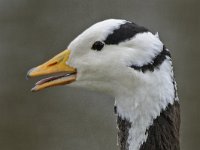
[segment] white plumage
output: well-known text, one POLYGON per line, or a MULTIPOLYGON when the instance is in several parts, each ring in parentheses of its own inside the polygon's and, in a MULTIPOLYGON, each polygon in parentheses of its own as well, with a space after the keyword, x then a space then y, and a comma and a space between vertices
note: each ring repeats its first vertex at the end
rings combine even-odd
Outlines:
POLYGON ((115 104, 117 108, 117 114, 123 119, 128 120, 131 124, 128 135, 127 143, 129 150, 139 150, 141 145, 145 142, 148 136, 147 130, 153 123, 153 122, 168 105, 173 103, 179 99, 175 96, 176 90, 171 59, 167 54, 162 63, 155 67, 154 70, 140 71, 131 67, 133 65, 141 67, 147 64, 153 64, 154 59, 163 51, 163 43, 161 42, 157 32, 155 35, 148 31, 146 32, 138 32, 133 37, 120 41, 116 44, 107 44, 104 42, 108 36, 119 30, 122 25, 128 22, 124 20, 110 19, 98 23, 90 27, 70 43, 67 49, 71 50, 69 58, 65 63, 77 70, 76 77, 76 81, 69 84, 68 86, 85 88, 106 93, 112 95, 115 99, 115 104), (99 51, 90 49, 96 41, 101 41, 106 45, 99 51))

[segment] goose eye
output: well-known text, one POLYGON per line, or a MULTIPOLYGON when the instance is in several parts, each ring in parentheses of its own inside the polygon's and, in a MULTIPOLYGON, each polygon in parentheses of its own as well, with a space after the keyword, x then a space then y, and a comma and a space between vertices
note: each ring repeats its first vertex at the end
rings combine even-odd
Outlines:
POLYGON ((104 48, 104 43, 100 41, 96 41, 92 46, 92 49, 95 50, 99 51, 102 50, 103 46, 104 48))

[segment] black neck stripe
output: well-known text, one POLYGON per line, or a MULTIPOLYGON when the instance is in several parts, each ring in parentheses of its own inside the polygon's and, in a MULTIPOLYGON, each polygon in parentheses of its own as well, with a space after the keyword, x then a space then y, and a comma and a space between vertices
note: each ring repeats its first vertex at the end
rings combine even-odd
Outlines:
MULTIPOLYGON (((153 124, 149 126, 146 130, 146 135, 148 135, 146 141, 143 143, 141 143, 139 150, 180 150, 179 136, 180 124, 180 105, 178 101, 174 101, 174 103, 172 104, 168 104, 166 108, 162 110, 158 117, 153 120, 153 124)), ((118 141, 120 148, 120 150, 129 150, 129 146, 130 146, 128 142, 129 134, 130 129, 134 127, 130 121, 125 118, 120 117, 120 116, 117 111, 117 115, 118 135, 118 141)), ((138 137, 133 137, 136 138, 138 137)))
POLYGON ((165 46, 163 46, 163 50, 153 59, 151 63, 146 64, 142 66, 132 65, 129 67, 136 69, 134 70, 142 71, 143 73, 147 71, 152 71, 152 72, 162 64, 166 58, 166 56, 167 56, 171 57, 170 52, 167 50, 166 50, 165 46))
POLYGON ((145 142, 141 145, 139 150, 180 150, 180 143, 179 139, 180 131, 180 105, 178 101, 174 101, 174 103, 172 104, 168 104, 168 105, 160 114, 157 118, 153 120, 153 124, 146 130, 148 136, 145 142))
POLYGON ((114 44, 119 44, 119 43, 130 39, 136 35, 138 33, 148 32, 148 28, 147 30, 146 28, 135 24, 131 22, 127 22, 119 26, 119 28, 114 30, 113 33, 109 34, 104 42, 109 45, 114 44))

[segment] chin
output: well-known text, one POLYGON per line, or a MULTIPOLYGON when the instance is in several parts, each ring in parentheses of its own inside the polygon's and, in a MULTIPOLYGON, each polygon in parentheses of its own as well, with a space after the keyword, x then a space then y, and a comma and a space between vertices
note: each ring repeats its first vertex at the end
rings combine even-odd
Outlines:
POLYGON ((97 92, 109 95, 114 96, 112 87, 113 87, 111 83, 107 83, 99 81, 83 81, 83 80, 81 81, 77 80, 77 81, 70 84, 67 86, 72 87, 84 89, 91 91, 97 92))

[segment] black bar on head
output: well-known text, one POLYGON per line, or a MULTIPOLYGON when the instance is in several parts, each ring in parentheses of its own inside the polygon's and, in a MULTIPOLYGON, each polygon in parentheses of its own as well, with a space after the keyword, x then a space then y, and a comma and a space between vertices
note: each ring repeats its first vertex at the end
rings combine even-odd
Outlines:
POLYGON ((135 35, 139 33, 148 32, 149 30, 144 27, 137 25, 134 23, 130 22, 126 22, 126 23, 119 26, 119 28, 114 30, 113 33, 109 34, 104 42, 109 45, 114 44, 119 44, 119 43, 130 39, 135 36, 135 35))
POLYGON ((166 56, 167 56, 171 57, 170 53, 167 49, 166 51, 166 47, 164 46, 163 45, 163 50, 156 56, 155 57, 152 61, 151 63, 145 64, 143 66, 131 65, 130 67, 136 70, 141 71, 144 73, 144 72, 148 71, 152 71, 152 72, 162 64, 166 58, 166 56))

